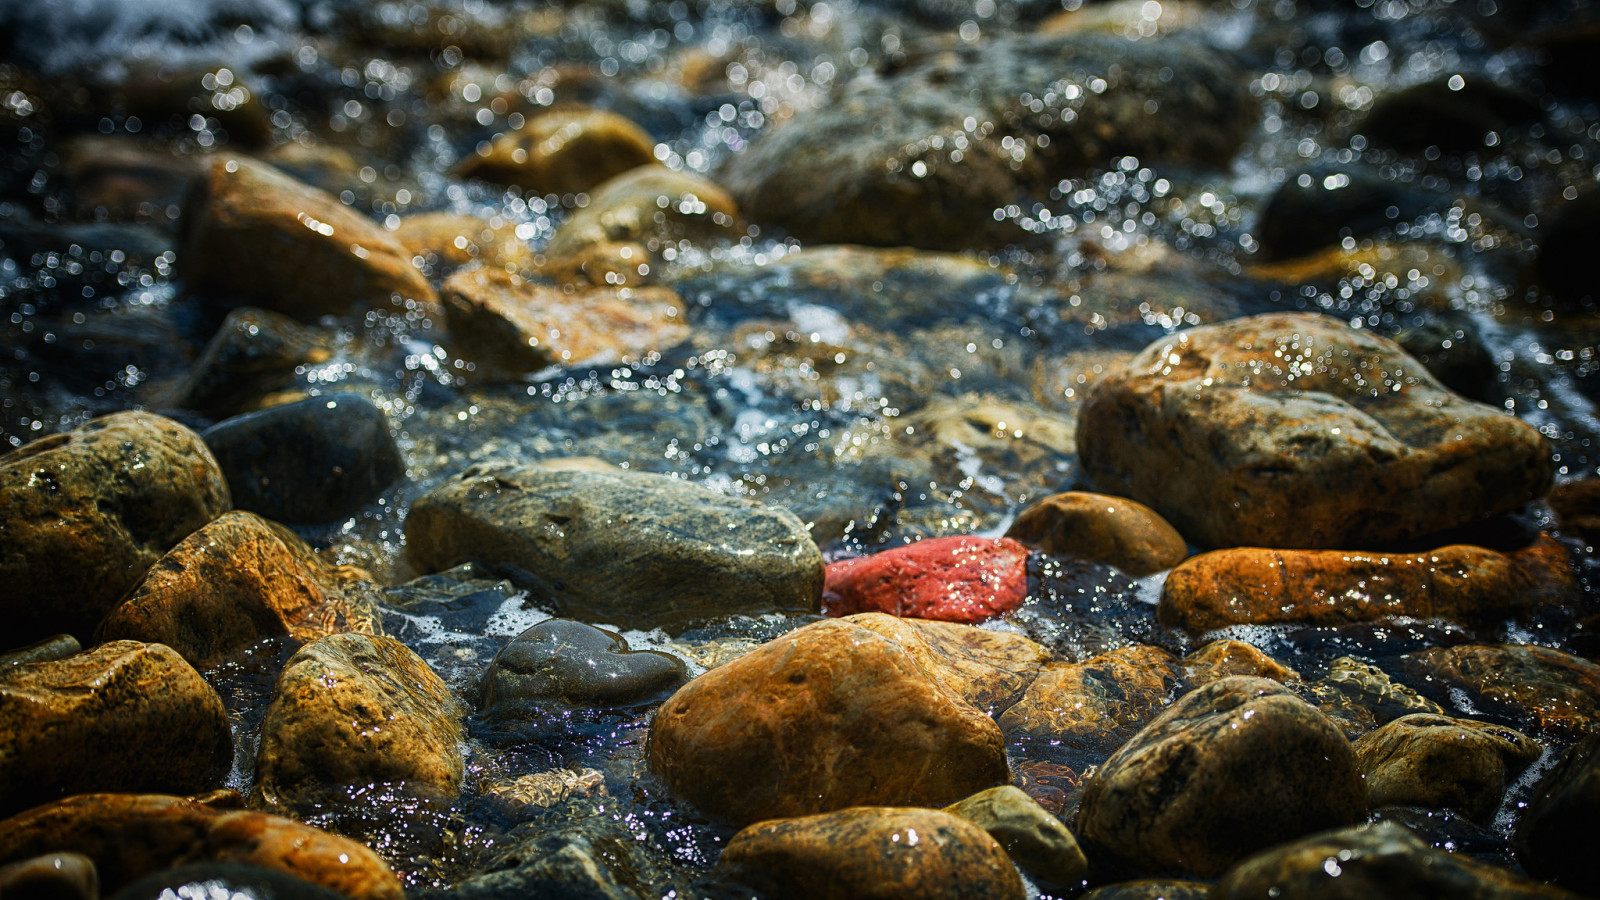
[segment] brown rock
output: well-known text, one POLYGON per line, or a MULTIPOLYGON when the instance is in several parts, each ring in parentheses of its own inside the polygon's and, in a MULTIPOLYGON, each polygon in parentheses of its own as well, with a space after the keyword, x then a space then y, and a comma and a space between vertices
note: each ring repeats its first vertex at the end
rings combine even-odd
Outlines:
POLYGON ((1048 665, 1019 700, 998 718, 1000 726, 1005 730, 1098 756, 1109 754, 1165 708, 1178 682, 1177 660, 1167 651, 1151 646, 1137 645, 1116 650, 1080 663, 1048 665))
POLYGON ((32 900, 99 900, 100 894, 98 877, 92 860, 77 853, 49 853, 0 867, 0 896, 28 898, 32 900))
POLYGON ((1100 488, 1147 502, 1191 540, 1206 546, 1333 548, 1404 540, 1514 509, 1547 491, 1552 475, 1549 445, 1534 428, 1501 412, 1454 395, 1395 344, 1316 314, 1268 314, 1192 329, 1150 345, 1122 371, 1098 382, 1085 404, 1078 427, 1080 460, 1086 474, 1100 488))
POLYGON ((164 400, 174 406, 192 410, 219 420, 258 407, 266 396, 290 386, 300 372, 328 361, 333 353, 321 336, 287 316, 272 311, 247 307, 231 311, 182 382, 164 400))
POLYGON ((1338 625, 1403 617, 1473 621, 1570 603, 1579 588, 1564 547, 1543 534, 1529 546, 1506 554, 1473 545, 1451 545, 1423 553, 1397 554, 1235 548, 1198 555, 1175 568, 1166 579, 1157 616, 1165 624, 1195 633, 1241 624, 1338 625))
POLYGON ((229 492, 224 475, 198 435, 174 421, 149 413, 123 412, 90 421, 74 431, 41 438, 0 458, 0 578, 10 640, 22 642, 63 631, 87 640, 100 620, 164 553, 184 537, 230 507, 229 492))
POLYGON ((849 617, 852 622, 898 643, 918 659, 926 671, 967 702, 991 714, 1034 680, 1051 655, 1047 648, 1021 635, 940 621, 905 619, 886 615, 868 614, 849 617))
POLYGON ((545 259, 539 269, 541 276, 561 284, 608 286, 640 286, 656 283, 659 266, 656 261, 657 257, 639 243, 630 241, 615 241, 588 245, 569 256, 552 261, 545 259))
POLYGON ((1404 716, 1421 713, 1443 716, 1445 712, 1440 706, 1404 684, 1396 682, 1385 672, 1374 665, 1352 657, 1341 657, 1332 661, 1327 676, 1304 686, 1309 699, 1344 729, 1347 736, 1353 739, 1378 725, 1390 722, 1404 716))
POLYGON ((1089 863, 1076 839, 1061 821, 1016 786, 1005 785, 980 792, 949 806, 944 811, 968 820, 982 828, 997 841, 1015 863, 1036 880, 1058 891, 1079 889, 1089 875, 1089 863))
POLYGON ((1557 516, 1562 530, 1577 535, 1592 545, 1600 542, 1600 478, 1589 478, 1561 484, 1552 489, 1546 500, 1557 516))
POLYGON ((170 645, 195 667, 206 670, 264 639, 289 636, 302 643, 340 631, 373 632, 378 626, 376 611, 351 583, 356 574, 327 567, 294 532, 247 512, 231 512, 193 533, 155 564, 125 601, 100 625, 101 640, 133 639, 170 645))
POLYGON ((453 172, 460 178, 479 178, 491 182, 514 185, 539 194, 577 194, 637 167, 654 164, 655 141, 639 126, 614 112, 589 108, 552 109, 527 120, 520 129, 497 137, 492 143, 460 161, 453 172))
POLYGON ((1438 647, 1409 654, 1404 659, 1407 670, 1417 677, 1465 688, 1479 700, 1505 708, 1536 723, 1539 727, 1565 733, 1582 733, 1596 730, 1597 715, 1600 711, 1600 665, 1570 654, 1539 646, 1508 645, 1502 646, 1460 645, 1448 648, 1438 647))
POLYGON ((771 820, 747 827, 728 841, 713 876, 746 884, 774 900, 865 900, 916 897, 934 900, 1001 900, 1020 900, 1027 895, 1012 863, 996 841, 975 824, 948 813, 929 809, 867 807, 803 817, 771 820))
POLYGON ((689 334, 685 310, 679 297, 668 288, 595 288, 578 293, 535 283, 500 268, 474 267, 456 272, 441 286, 452 346, 489 378, 514 377, 552 365, 573 365, 634 361, 682 342, 689 334))
POLYGON ((1080 900, 1208 900, 1211 888, 1211 883, 1172 880, 1168 879, 1141 879, 1100 887, 1081 896, 1080 900))
POLYGON ((640 243, 653 254, 678 241, 736 240, 745 233, 735 202, 721 188, 690 173, 653 165, 638 167, 594 187, 587 207, 577 210, 559 226, 545 249, 551 261, 571 258, 591 246, 616 242, 640 243))
POLYGON ((233 754, 229 723, 220 698, 205 680, 170 648, 162 645, 116 640, 67 659, 27 664, 0 671, 0 815, 73 793, 112 790, 193 792, 216 786, 228 770, 233 754))
POLYGON ((1246 676, 1270 678, 1283 684, 1300 681, 1300 675, 1246 642, 1229 639, 1211 641, 1182 659, 1179 665, 1190 685, 1196 687, 1230 676, 1246 676))
POLYGON ((649 766, 674 793, 713 815, 742 825, 765 818, 805 815, 864 804, 943 805, 1009 780, 1000 731, 993 721, 947 686, 917 653, 856 621, 886 616, 868 614, 804 626, 696 678, 663 704, 652 723, 648 751, 649 766))
POLYGON ((412 263, 412 254, 382 228, 324 192, 300 182, 263 163, 243 157, 227 156, 215 159, 189 198, 181 224, 180 268, 190 290, 217 295, 307 319, 359 311, 374 305, 402 311, 432 313, 437 299, 430 285, 412 263))
POLYGON ((1079 813, 1079 833, 1140 875, 1180 871, 1213 878, 1243 856, 1288 838, 1355 821, 1366 807, 1351 745, 1329 720, 1274 680, 1233 676, 1191 691, 1129 740, 1088 780, 1079 813))
POLYGON ((280 817, 261 813, 217 808, 192 799, 165 795, 87 794, 30 810, 0 822, 0 865, 50 852, 73 852, 93 859, 103 891, 108 895, 150 873, 194 862, 231 862, 274 869, 339 892, 355 900, 403 900, 403 887, 378 856, 362 844, 280 817))
POLYGON ((535 256, 527 241, 517 236, 517 229, 511 222, 495 217, 487 221, 476 216, 446 212, 435 212, 403 217, 393 236, 414 257, 431 257, 435 263, 455 267, 478 261, 489 267, 517 271, 534 268, 535 256))
POLYGON ((1188 556, 1187 544, 1179 533, 1153 510, 1143 504, 1117 497, 1086 492, 1067 492, 1047 497, 1022 510, 1007 532, 1007 536, 1048 554, 1081 556, 1110 564, 1131 575, 1142 576, 1172 568, 1188 556))
POLYGON ((203 157, 176 155, 167 147, 132 138, 94 134, 77 136, 66 142, 61 151, 61 171, 72 195, 73 206, 80 217, 100 221, 139 221, 165 223, 174 217, 189 185, 199 172, 203 157))
POLYGON ((442 680, 414 653, 392 638, 354 634, 337 634, 314 641, 292 656, 280 676, 262 728, 252 805, 288 809, 320 799, 342 787, 383 783, 396 784, 406 793, 428 799, 455 799, 463 776, 461 707, 442 680))
POLYGON ((1475 721, 1421 713, 1403 716, 1363 736, 1354 744, 1358 767, 1366 781, 1368 806, 1417 806, 1433 809, 1456 809, 1480 824, 1489 824, 1511 778, 1535 761, 1543 751, 1541 745, 1515 730, 1475 721))

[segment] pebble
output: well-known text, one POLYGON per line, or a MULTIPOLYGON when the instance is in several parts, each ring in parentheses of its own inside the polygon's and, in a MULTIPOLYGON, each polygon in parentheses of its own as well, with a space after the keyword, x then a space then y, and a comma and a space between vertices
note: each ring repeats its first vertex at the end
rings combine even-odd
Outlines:
POLYGON ((1187 546, 1182 536, 1153 510, 1141 503, 1107 495, 1076 491, 1050 495, 1026 507, 1009 527, 1005 535, 1046 554, 1079 556, 1110 564, 1136 578, 1173 568, 1188 556, 1187 546))
POLYGON ((1449 647, 1435 647, 1407 654, 1403 659, 1407 674, 1449 687, 1464 688, 1477 703, 1532 720, 1540 728, 1564 734, 1579 734, 1595 730, 1600 704, 1600 665, 1561 651, 1533 645, 1488 645, 1466 644, 1449 647))
POLYGON ((471 215, 441 211, 404 216, 393 236, 415 257, 424 257, 431 266, 459 267, 477 260, 490 267, 513 271, 532 269, 537 261, 528 243, 517 236, 515 223, 497 217, 487 220, 471 215))
POLYGON ((611 111, 591 108, 573 107, 549 110, 528 118, 521 128, 500 135, 456 165, 453 174, 462 178, 478 178, 498 184, 516 185, 536 195, 574 195, 591 190, 600 183, 640 166, 656 164, 654 139, 638 125, 611 111))
POLYGON ((1538 783, 1512 838, 1518 859, 1534 877, 1554 881, 1562 886, 1587 896, 1600 895, 1600 867, 1595 866, 1593 837, 1595 824, 1600 815, 1600 735, 1587 735, 1564 754, 1557 765, 1538 783))
POLYGON ((1020 789, 1012 785, 1003 785, 973 795, 945 808, 945 812, 968 820, 982 828, 999 843, 1014 863, 1025 872, 1044 890, 1054 892, 1071 891, 1081 888, 1089 875, 1089 863, 1076 839, 1063 823, 1020 789))
POLYGON ((840 616, 864 612, 973 624, 997 617, 1021 605, 1027 594, 1027 548, 1011 538, 990 539, 973 536, 955 536, 925 540, 868 556, 838 561, 827 566, 822 605, 827 615, 840 616))
POLYGON ((1542 745, 1515 730, 1487 723, 1425 713, 1402 716, 1362 736, 1354 745, 1359 769, 1366 783, 1368 804, 1374 809, 1387 806, 1415 806, 1433 809, 1456 809, 1477 823, 1489 824, 1511 780, 1541 756, 1542 745))

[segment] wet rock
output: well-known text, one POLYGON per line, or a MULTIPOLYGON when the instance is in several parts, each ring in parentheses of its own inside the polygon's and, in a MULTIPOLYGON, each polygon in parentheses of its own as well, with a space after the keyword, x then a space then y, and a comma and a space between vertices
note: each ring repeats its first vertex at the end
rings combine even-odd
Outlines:
POLYGON ((121 605, 102 622, 97 636, 103 640, 130 639, 169 645, 198 669, 208 670, 266 638, 288 637, 305 642, 339 631, 373 631, 377 626, 377 613, 352 582, 355 573, 336 571, 321 561, 303 541, 286 529, 248 512, 229 512, 194 533, 157 562, 121 605))
POLYGON ((1471 545, 1452 545, 1421 553, 1399 554, 1241 548, 1214 551, 1190 559, 1173 570, 1166 580, 1157 614, 1163 623, 1195 634, 1235 625, 1287 624, 1325 626, 1400 618, 1441 618, 1456 622, 1478 622, 1570 603, 1580 590, 1564 547, 1546 535, 1526 547, 1507 554, 1471 545))
POLYGON ((181 866, 141 878, 117 893, 111 900, 161 900, 173 898, 227 897, 231 900, 242 898, 266 900, 340 900, 344 894, 277 870, 260 866, 216 862, 181 866))
POLYGON ((99 900, 100 894, 98 877, 92 860, 76 853, 51 853, 0 867, 0 895, 29 898, 33 900, 99 900))
POLYGON ((584 365, 638 360, 681 343, 690 333, 683 303, 671 289, 656 287, 598 287, 575 292, 532 282, 501 268, 475 267, 458 271, 441 286, 451 347, 487 378, 511 379, 553 365, 584 365))
POLYGON ((496 216, 486 221, 476 216, 446 212, 435 212, 403 217, 393 236, 415 257, 424 257, 431 265, 462 266, 477 260, 490 267, 518 271, 534 268, 536 258, 528 242, 518 237, 516 224, 496 216))
POLYGON ((1407 685, 1394 681, 1388 673, 1370 663, 1351 657, 1340 657, 1331 662, 1326 677, 1305 686, 1309 695, 1320 709, 1336 721, 1356 725, 1359 732, 1364 732, 1377 725, 1391 722, 1401 717, 1419 713, 1442 716, 1446 714, 1442 708, 1407 685))
POLYGON ((1534 877, 1554 881, 1562 886, 1589 896, 1600 894, 1600 873, 1593 861, 1593 827, 1600 814, 1600 736, 1590 735, 1569 750, 1557 765, 1539 782, 1513 837, 1519 860, 1534 877))
POLYGON ((1260 243, 1259 258, 1269 260, 1289 259, 1340 244, 1344 237, 1360 238, 1411 221, 1430 212, 1441 212, 1450 206, 1449 198, 1382 177, 1376 172, 1357 166, 1317 166, 1293 176, 1276 190, 1261 211, 1259 223, 1252 233, 1260 243))
POLYGON ((361 844, 278 816, 210 806, 197 800, 165 795, 85 794, 35 808, 0 822, 0 865, 50 852, 72 852, 93 859, 103 889, 108 895, 145 876, 185 863, 222 862, 267 867, 328 888, 354 900, 403 900, 402 886, 379 856, 361 844))
POLYGON ((1382 146, 1409 153, 1419 153, 1432 146, 1445 153, 1464 153, 1487 146, 1486 141, 1491 132, 1504 136, 1508 131, 1540 121, 1542 115, 1537 102, 1516 91, 1482 78, 1453 74, 1448 77, 1418 84, 1379 97, 1358 127, 1374 146, 1382 146))
POLYGON ((569 897, 584 900, 634 900, 641 897, 674 897, 672 879, 652 860, 644 845, 621 825, 601 820, 572 825, 520 842, 491 860, 484 870, 436 895, 441 898, 460 898, 464 900, 564 900, 569 897))
POLYGON ((264 397, 293 383, 300 369, 329 361, 332 355, 326 344, 316 333, 287 316, 264 309, 242 308, 231 311, 181 384, 175 388, 167 404, 194 411, 219 420, 255 408, 264 397))
POLYGON ((652 165, 639 167, 601 183, 592 190, 588 206, 574 212, 556 229, 544 251, 552 261, 572 258, 591 246, 627 241, 642 245, 653 254, 681 241, 702 242, 737 239, 745 234, 737 204, 722 188, 690 173, 652 165))
POLYGON ((1431 318, 1420 325, 1405 328, 1395 336, 1396 342, 1420 362, 1449 389, 1471 399, 1492 404, 1499 401, 1497 394, 1500 372, 1498 362, 1469 321, 1442 318, 1431 318))
POLYGON ((874 804, 947 804, 1007 780, 1007 765, 999 731, 992 720, 945 684, 943 678, 903 645, 857 623, 878 615, 819 622, 789 633, 690 682, 659 708, 651 727, 648 751, 650 768, 678 796, 714 816, 738 824, 874 804))
POLYGON ((603 773, 591 768, 577 769, 559 769, 529 774, 505 781, 482 783, 478 786, 480 796, 517 819, 525 819, 534 811, 559 807, 570 800, 593 797, 603 798, 609 796, 603 773))
POLYGON ((407 520, 407 551, 423 570, 436 571, 472 559, 514 568, 545 598, 553 599, 563 616, 632 627, 680 629, 692 622, 726 614, 815 610, 822 585, 822 557, 803 526, 792 514, 664 476, 630 472, 604 473, 507 467, 471 469, 414 502, 407 520))
POLYGON ((639 708, 664 699, 688 678, 684 664, 675 657, 657 651, 631 651, 626 640, 614 632, 570 620, 554 619, 539 623, 516 637, 499 652, 481 682, 480 712, 497 730, 521 733, 539 728, 565 713, 639 708))
POLYGON ((728 164, 722 178, 747 214, 780 226, 803 241, 917 246, 932 249, 998 247, 1030 236, 1013 218, 997 222, 993 211, 1044 194, 1062 180, 1129 154, 1143 161, 1220 165, 1230 158, 1248 133, 1254 114, 1243 76, 1217 54, 1179 40, 1135 41, 1097 36, 1033 36, 1002 37, 976 46, 954 47, 889 78, 854 80, 825 104, 770 129, 728 164))
POLYGON ((1562 531, 1577 535, 1592 545, 1600 544, 1600 479, 1588 478, 1556 485, 1546 500, 1557 517, 1562 531))
POLYGON ((519 129, 502 135, 458 163, 453 173, 460 178, 477 178, 500 184, 515 185, 539 195, 568 195, 588 191, 602 182, 640 166, 655 164, 655 141, 639 126, 616 113, 605 110, 578 107, 550 110, 533 116, 519 129))
POLYGON ((1358 768, 1366 782, 1368 803, 1371 807, 1406 806, 1459 810, 1473 820, 1485 824, 1492 818, 1511 779, 1539 757, 1542 745, 1512 729, 1470 720, 1420 713, 1403 716, 1363 736, 1354 743, 1358 768))
POLYGON ((587 245, 568 256, 551 262, 541 257, 540 275, 559 284, 607 286, 612 285, 637 287, 655 283, 661 266, 652 267, 657 258, 642 244, 631 241, 614 241, 587 245))
POLYGON ((405 474, 405 464, 390 430, 386 414, 362 394, 338 393, 313 397, 224 420, 203 433, 203 437, 227 477, 236 507, 276 520, 296 524, 326 523, 353 515, 405 474))
POLYGON ((432 288, 412 263, 411 254, 382 228, 326 194, 255 160, 232 156, 215 159, 188 199, 181 227, 180 269, 189 290, 279 311, 304 320, 359 311, 371 306, 399 311, 431 312, 437 299, 432 288))
POLYGON ((1177 660, 1166 651, 1156 647, 1137 645, 1114 650, 1080 663, 1054 663, 1047 665, 1016 703, 999 716, 998 723, 1008 733, 1023 736, 1038 744, 1071 749, 1081 768, 1102 760, 1166 707, 1178 682, 1177 660))
POLYGON ((43 639, 23 647, 0 652, 0 673, 12 667, 31 663, 56 661, 81 653, 82 649, 79 641, 71 635, 61 634, 43 639))
POLYGON ((742 830, 731 839, 719 859, 714 876, 751 886, 763 897, 839 900, 846 898, 1025 898, 1024 887, 1005 851, 977 825, 949 813, 926 809, 867 807, 803 817, 765 821, 742 830))
POLYGON ((1476 900, 1513 900, 1572 897, 1569 893, 1523 879, 1468 857, 1432 848, 1399 824, 1383 823, 1325 832, 1268 850, 1242 861, 1222 878, 1209 896, 1223 900, 1253 900, 1278 896, 1321 900, 1356 900, 1378 896, 1400 900, 1429 900, 1440 897, 1472 898, 1476 900))
POLYGON ((1212 885, 1207 882, 1193 882, 1173 880, 1141 879, 1103 886, 1082 895, 1081 900, 1206 900, 1210 893, 1212 885))
POLYGON ((875 614, 850 616, 850 621, 894 641, 916 658, 922 666, 953 693, 991 716, 1031 683, 1052 656, 1048 649, 1021 635, 935 620, 908 619, 875 614))
POLYGON ((0 759, 0 813, 9 813, 68 794, 105 790, 190 792, 213 788, 227 772, 232 756, 231 732, 220 698, 198 673, 167 646, 115 640, 68 659, 22 665, 0 670, 0 759))
POLYGON ((394 639, 357 634, 337 634, 315 641, 292 656, 279 677, 262 728, 252 805, 289 809, 316 801, 324 794, 348 785, 394 784, 409 795, 430 799, 454 800, 463 776, 461 707, 448 688, 418 656, 394 639))
POLYGON ((1229 639, 1222 639, 1208 643, 1185 657, 1178 663, 1186 681, 1194 688, 1224 678, 1234 676, 1264 677, 1283 683, 1299 682, 1300 675, 1247 642, 1229 639))
POLYGON ((1600 232, 1600 191, 1590 190, 1554 209, 1546 218, 1538 234, 1539 243, 1538 254, 1534 264, 1534 274, 1544 291, 1567 305, 1581 307, 1593 303, 1597 292, 1592 280, 1586 274, 1585 257, 1600 232))
POLYGON ((1148 502, 1190 539, 1203 545, 1320 548, 1359 546, 1407 539, 1511 510, 1547 491, 1552 474, 1549 445, 1534 428, 1503 413, 1453 395, 1393 343, 1316 314, 1268 314, 1185 331, 1147 347, 1126 369, 1099 382, 1085 404, 1079 422, 1079 451, 1086 474, 1100 487, 1148 502))
POLYGON ((84 134, 67 142, 62 149, 61 171, 71 193, 73 207, 79 217, 96 221, 140 221, 165 224, 173 219, 187 189, 201 169, 198 157, 174 155, 168 148, 132 139, 84 134))
POLYGON ((975 823, 996 840, 1015 864, 1046 889, 1071 890, 1081 887, 1089 872, 1089 864, 1075 838, 1061 822, 1020 789, 1010 784, 981 792, 949 806, 943 811, 975 823))
POLYGON ((165 552, 187 535, 230 507, 228 488, 219 467, 197 434, 177 423, 152 413, 124 412, 93 420, 73 431, 42 438, 0 458, 0 583, 5 583, 9 639, 23 642, 61 631, 86 640, 98 622, 165 552))
POLYGON ((1530 719, 1542 728, 1565 733, 1580 733, 1595 730, 1597 713, 1600 709, 1600 665, 1557 650, 1532 645, 1460 645, 1452 647, 1434 647, 1404 656, 1406 670, 1415 677, 1468 690, 1476 700, 1530 719))
POLYGON ((1021 605, 1027 593, 1027 548, 1010 538, 988 539, 971 536, 957 536, 925 540, 868 556, 838 561, 827 566, 822 605, 828 615, 839 616, 869 612, 970 624, 989 620, 1021 605))
POLYGON ((1219 875, 1239 858, 1288 838, 1355 821, 1366 808, 1352 747, 1329 720, 1273 680, 1233 676, 1187 693, 1125 744, 1088 781, 1079 813, 1079 833, 1140 875, 1180 871, 1208 877, 1219 875))
POLYGON ((1022 511, 1007 531, 1007 536, 1044 553, 1081 556, 1107 563, 1135 576, 1142 576, 1172 568, 1188 556, 1187 545, 1180 534, 1153 510, 1143 504, 1121 498, 1086 492, 1068 492, 1050 496, 1036 502, 1022 511))
POLYGON ((160 125, 179 133, 192 133, 193 116, 200 115, 214 131, 220 128, 219 139, 241 146, 258 147, 271 142, 273 129, 256 80, 250 72, 209 61, 186 59, 134 63, 118 80, 96 88, 107 92, 106 103, 126 115, 137 117, 152 131, 160 125))

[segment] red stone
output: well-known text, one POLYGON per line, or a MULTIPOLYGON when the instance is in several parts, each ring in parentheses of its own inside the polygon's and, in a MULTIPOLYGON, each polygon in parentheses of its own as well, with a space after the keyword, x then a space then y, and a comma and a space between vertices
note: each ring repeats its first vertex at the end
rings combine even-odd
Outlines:
POLYGON ((974 624, 1000 615, 1020 606, 1026 595, 1026 561, 1029 549, 1011 538, 987 539, 969 535, 930 539, 870 556, 834 562, 827 567, 822 603, 825 614, 839 616, 865 612, 880 612, 898 616, 974 624))

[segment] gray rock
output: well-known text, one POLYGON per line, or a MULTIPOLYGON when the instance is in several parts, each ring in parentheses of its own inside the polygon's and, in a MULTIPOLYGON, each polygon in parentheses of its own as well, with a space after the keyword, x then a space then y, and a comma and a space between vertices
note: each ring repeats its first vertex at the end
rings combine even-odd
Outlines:
POLYGON ((82 649, 79 641, 71 635, 61 634, 45 638, 28 645, 0 653, 0 673, 10 667, 29 663, 55 661, 80 653, 82 649))

